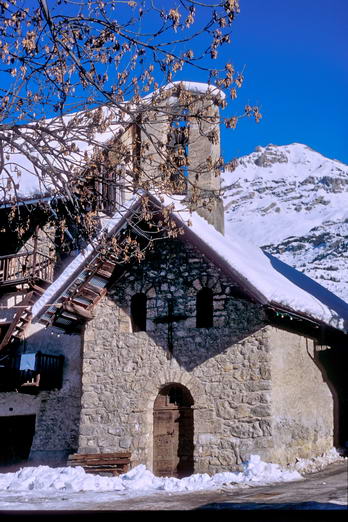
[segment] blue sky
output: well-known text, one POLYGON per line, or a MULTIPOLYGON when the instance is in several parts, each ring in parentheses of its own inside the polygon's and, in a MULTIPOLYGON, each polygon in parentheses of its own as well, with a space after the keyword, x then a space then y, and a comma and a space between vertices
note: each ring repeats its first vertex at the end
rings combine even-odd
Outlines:
POLYGON ((222 154, 226 161, 253 151, 257 145, 275 144, 279 145, 297 142, 308 145, 326 156, 348 163, 348 32, 347 28, 348 12, 348 0, 240 0, 241 11, 235 23, 231 47, 223 51, 221 59, 230 60, 239 70, 245 66, 245 83, 239 91, 238 101, 230 102, 229 111, 237 111, 247 103, 260 106, 263 117, 260 123, 245 119, 233 130, 222 130, 222 154))
POLYGON ((304 143, 327 156, 348 163, 348 32, 347 28, 348 12, 348 0, 241 0, 241 12, 236 22, 232 49, 234 63, 241 67, 245 64, 245 83, 240 92, 240 100, 260 105, 263 118, 259 124, 244 120, 234 132, 224 133, 222 143, 225 160, 251 152, 258 145, 276 144, 280 145, 295 142, 304 143))
MULTIPOLYGON (((326 156, 348 163, 348 33, 347 29, 348 11, 348 0, 240 0, 241 12, 234 23, 231 45, 222 47, 217 60, 206 62, 209 67, 218 68, 230 61, 238 71, 244 69, 245 80, 237 100, 231 101, 223 116, 243 113, 245 104, 258 105, 263 116, 261 122, 257 124, 251 119, 242 119, 235 130, 222 128, 222 155, 226 161, 251 152, 259 145, 275 144, 279 145, 297 142, 308 145, 326 156)), ((186 69, 173 78, 179 80, 206 81, 207 75, 193 69, 186 69)), ((177 6, 180 0, 156 0, 156 4, 168 8, 177 6)), ((37 0, 27 0, 29 5, 37 5, 37 0)), ((49 0, 48 5, 55 6, 55 0, 49 0)), ((174 52, 181 52, 184 48, 174 48, 174 52)), ((152 24, 142 28, 153 30, 152 24)), ((201 0, 209 5, 210 0, 201 0)), ((143 22, 139 20, 140 28, 143 22)))

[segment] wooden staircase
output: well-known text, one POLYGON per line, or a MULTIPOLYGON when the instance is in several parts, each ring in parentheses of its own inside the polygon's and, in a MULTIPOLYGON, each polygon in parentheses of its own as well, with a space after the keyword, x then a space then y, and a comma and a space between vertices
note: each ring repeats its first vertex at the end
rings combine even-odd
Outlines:
POLYGON ((93 311, 96 305, 107 292, 106 287, 111 276, 113 275, 116 263, 109 259, 105 260, 97 258, 79 274, 64 293, 60 297, 58 303, 48 307, 40 318, 40 322, 47 326, 52 324, 63 329, 68 329, 84 323, 86 321, 93 319, 94 315, 93 311))
POLYGON ((19 306, 21 306, 16 313, 5 335, 0 343, 0 351, 7 346, 11 344, 17 339, 19 340, 23 338, 24 331, 28 324, 30 324, 32 315, 31 311, 32 307, 39 295, 40 295, 45 291, 41 287, 35 286, 25 295, 19 306))

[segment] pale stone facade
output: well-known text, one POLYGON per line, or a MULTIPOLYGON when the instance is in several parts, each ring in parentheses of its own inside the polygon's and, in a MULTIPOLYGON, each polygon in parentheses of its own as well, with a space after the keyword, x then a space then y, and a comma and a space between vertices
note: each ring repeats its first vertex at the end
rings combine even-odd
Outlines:
MULTIPOLYGON (((187 126, 187 167, 186 171, 187 191, 187 204, 223 234, 224 230, 224 213, 223 202, 221 198, 221 184, 220 171, 215 169, 220 156, 220 122, 219 107, 215 100, 215 96, 209 95, 203 96, 190 91, 191 100, 185 116, 185 126, 187 126), (203 118, 197 118, 196 114, 202 114, 203 118)), ((141 159, 141 166, 143 187, 151 190, 153 186, 153 180, 157 178, 160 172, 166 173, 165 164, 168 159, 164 151, 168 145, 172 121, 179 120, 183 116, 182 111, 185 104, 174 88, 173 94, 154 111, 147 111, 143 121, 143 128, 139 137, 142 152, 141 159)))
POLYGON ((152 470, 153 450, 153 404, 161 387, 169 383, 181 383, 191 392, 194 402, 194 472, 213 472, 234 469, 253 452, 267 460, 286 464, 298 457, 308 457, 332 448, 332 396, 313 358, 313 341, 297 334, 284 331, 266 324, 263 309, 249 300, 238 296, 234 283, 192 247, 177 240, 163 242, 144 262, 131 266, 97 306, 95 319, 86 325, 83 343, 82 393, 79 444, 79 452, 132 451, 132 465, 144 463, 152 470), (196 295, 202 286, 212 288, 214 295, 214 326, 210 328, 195 328, 196 295), (146 332, 131 332, 130 299, 138 291, 147 294, 148 319, 146 332), (154 318, 167 314, 167 298, 175 298, 175 312, 187 316, 173 325, 174 355, 168 358, 168 324, 155 324, 154 318))
POLYGON ((272 354, 271 363, 272 389, 272 430, 273 446, 272 455, 276 461, 282 464, 294 461, 296 457, 316 455, 323 453, 333 446, 334 410, 334 402, 333 391, 325 380, 325 373, 321 372, 315 353, 315 344, 313 339, 275 328, 269 328, 269 340, 272 354))

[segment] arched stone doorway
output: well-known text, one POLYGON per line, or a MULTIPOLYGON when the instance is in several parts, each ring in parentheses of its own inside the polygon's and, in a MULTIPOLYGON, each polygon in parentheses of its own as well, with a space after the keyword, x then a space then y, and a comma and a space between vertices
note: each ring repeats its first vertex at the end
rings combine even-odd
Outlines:
POLYGON ((193 474, 193 435, 194 431, 193 418, 193 411, 192 407, 194 402, 189 390, 182 385, 173 383, 165 386, 161 389, 154 403, 153 434, 153 471, 156 476, 171 476, 179 478, 193 474))

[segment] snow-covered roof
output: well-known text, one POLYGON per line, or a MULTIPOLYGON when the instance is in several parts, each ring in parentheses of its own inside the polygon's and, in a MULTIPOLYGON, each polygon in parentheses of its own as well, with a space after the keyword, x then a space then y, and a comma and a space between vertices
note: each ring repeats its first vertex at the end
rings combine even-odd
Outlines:
MULTIPOLYGON (((308 277, 239 237, 225 237, 204 219, 195 212, 190 212, 183 204, 180 197, 148 194, 151 202, 158 207, 167 207, 172 206, 171 215, 174 220, 183 227, 186 237, 191 241, 215 263, 222 268, 253 294, 260 303, 267 305, 282 307, 333 327, 344 331, 348 331, 348 304, 308 277)), ((39 316, 47 303, 51 302, 64 292, 71 279, 75 277, 92 258, 97 255, 95 246, 90 244, 85 251, 75 258, 56 281, 51 285, 33 307, 33 318, 39 316)), ((129 201, 121 213, 117 212, 105 226, 101 233, 116 234, 127 222, 131 217, 134 211, 140 203, 142 197, 138 196, 129 201)))
POLYGON ((225 99, 225 93, 215 85, 205 83, 188 81, 175 81, 169 83, 162 87, 142 99, 152 98, 155 95, 160 92, 169 90, 178 87, 180 87, 185 90, 189 91, 198 95, 207 95, 218 96, 222 98, 220 99, 225 99))
POLYGON ((131 216, 135 209, 140 203, 140 197, 133 197, 110 219, 104 218, 104 222, 101 230, 96 239, 92 242, 80 253, 74 258, 56 280, 52 283, 35 303, 32 308, 32 320, 41 314, 45 306, 49 303, 53 302, 69 285, 69 281, 77 277, 82 268, 94 258, 98 255, 96 249, 100 237, 105 234, 116 234, 123 225, 127 223, 127 219, 131 216))
POLYGON ((68 180, 68 175, 75 169, 80 170, 86 167, 88 160, 97 148, 107 144, 120 134, 127 124, 127 117, 119 109, 107 106, 96 109, 60 116, 45 120, 34 121, 23 127, 22 133, 18 136, 14 133, 10 145, 5 145, 4 150, 6 162, 2 172, 0 172, 0 189, 4 195, 4 200, 15 199, 41 198, 50 194, 59 193, 68 180), (98 121, 100 121, 100 131, 96 132, 98 121))

